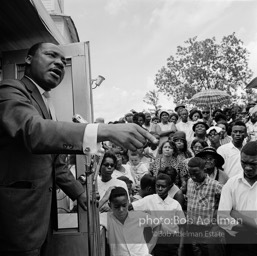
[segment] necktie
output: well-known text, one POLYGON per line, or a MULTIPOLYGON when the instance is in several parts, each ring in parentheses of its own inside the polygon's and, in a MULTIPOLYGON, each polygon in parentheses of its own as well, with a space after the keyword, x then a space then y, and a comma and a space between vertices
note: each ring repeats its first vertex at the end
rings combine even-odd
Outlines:
POLYGON ((45 102, 48 110, 52 118, 52 120, 56 120, 55 121, 57 120, 56 117, 55 111, 52 100, 50 93, 47 91, 46 90, 43 94, 45 98, 45 102))

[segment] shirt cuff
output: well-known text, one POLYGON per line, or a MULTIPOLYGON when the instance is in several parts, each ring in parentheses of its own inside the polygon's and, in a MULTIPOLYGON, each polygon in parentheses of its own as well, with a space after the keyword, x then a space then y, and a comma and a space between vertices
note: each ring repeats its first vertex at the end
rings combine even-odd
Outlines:
POLYGON ((102 151, 101 143, 97 143, 97 137, 98 125, 100 124, 88 124, 85 129, 83 140, 83 150, 84 154, 96 154, 100 151, 102 151))

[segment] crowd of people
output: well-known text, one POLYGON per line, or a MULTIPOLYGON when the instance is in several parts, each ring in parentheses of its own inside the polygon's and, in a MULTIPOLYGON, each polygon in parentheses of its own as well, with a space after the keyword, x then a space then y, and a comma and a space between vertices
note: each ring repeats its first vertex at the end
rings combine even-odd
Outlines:
POLYGON ((245 108, 239 107, 216 109, 211 112, 209 108, 187 110, 186 105, 177 105, 174 111, 161 110, 155 115, 141 112, 127 113, 123 118, 112 123, 135 123, 147 130, 160 141, 158 145, 147 145, 143 148, 133 151, 127 149, 106 141, 102 145, 106 152, 100 169, 99 181, 100 205, 100 218, 102 225, 106 226, 111 255, 153 255, 157 256, 174 255, 257 255, 257 116, 257 108, 253 105, 249 105, 245 108))

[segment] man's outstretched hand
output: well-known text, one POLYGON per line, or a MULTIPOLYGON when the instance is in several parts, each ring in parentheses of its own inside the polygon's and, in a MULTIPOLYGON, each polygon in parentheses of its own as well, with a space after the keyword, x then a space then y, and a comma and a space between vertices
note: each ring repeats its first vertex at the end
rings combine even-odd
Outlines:
POLYGON ((98 129, 98 142, 105 141, 110 141, 118 145, 133 151, 135 151, 140 148, 142 148, 149 142, 155 145, 158 145, 158 140, 151 134, 149 132, 138 125, 136 124, 130 123, 128 124, 99 124, 98 129))

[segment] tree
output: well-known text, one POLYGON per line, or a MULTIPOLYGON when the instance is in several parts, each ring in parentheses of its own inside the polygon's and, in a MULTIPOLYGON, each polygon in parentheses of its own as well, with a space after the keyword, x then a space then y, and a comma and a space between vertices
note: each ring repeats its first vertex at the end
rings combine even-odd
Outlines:
POLYGON ((159 103, 159 94, 157 90, 154 90, 147 92, 145 96, 144 97, 143 101, 149 105, 152 105, 154 108, 156 113, 159 109, 161 109, 162 106, 157 104, 159 103))
POLYGON ((175 103, 185 103, 196 93, 204 89, 217 89, 224 90, 236 100, 240 97, 237 93, 239 88, 244 88, 252 76, 252 72, 248 66, 248 60, 249 54, 243 45, 242 41, 236 37, 235 33, 223 37, 220 44, 216 43, 215 37, 199 41, 198 42, 197 37, 191 38, 185 41, 185 46, 178 46, 175 57, 171 55, 167 60, 167 66, 160 69, 156 75, 155 83, 159 91, 168 96, 173 96, 175 103))

